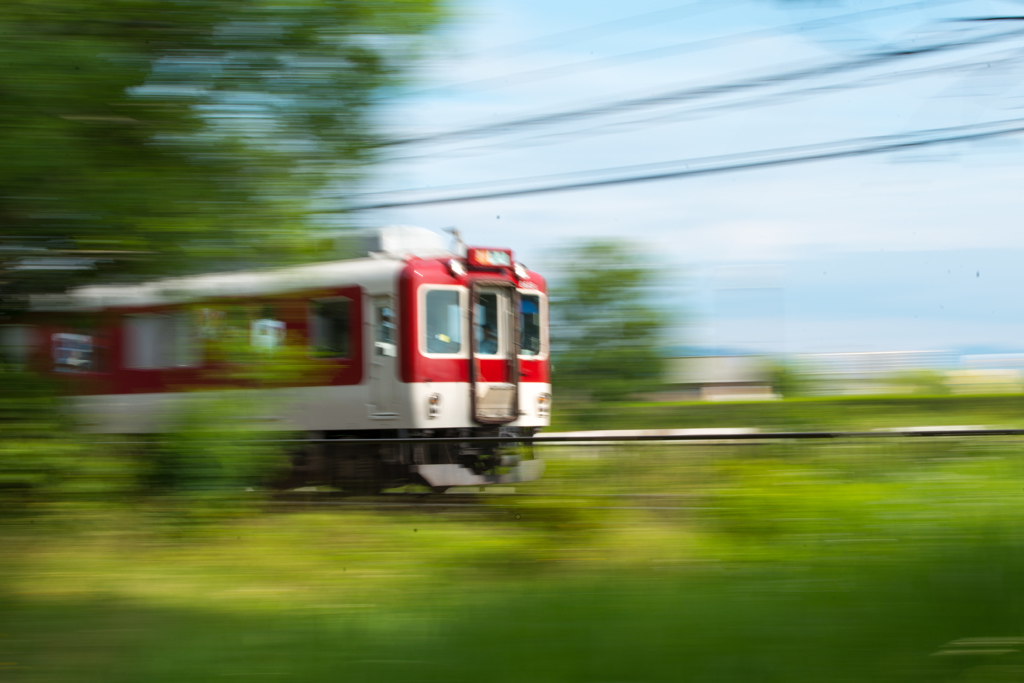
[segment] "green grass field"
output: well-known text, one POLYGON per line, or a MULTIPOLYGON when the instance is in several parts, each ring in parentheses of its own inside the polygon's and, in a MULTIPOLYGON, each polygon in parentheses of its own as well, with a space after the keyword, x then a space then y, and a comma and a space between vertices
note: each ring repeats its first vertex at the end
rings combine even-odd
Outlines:
POLYGON ((545 494, 470 508, 426 508, 391 511, 277 507, 206 525, 175 525, 147 505, 50 504, 5 522, 0 531, 0 681, 97 682, 247 680, 638 682, 1017 681, 1024 672, 1024 440, 999 438, 893 439, 819 443, 685 444, 546 449, 547 477, 518 491, 545 494))

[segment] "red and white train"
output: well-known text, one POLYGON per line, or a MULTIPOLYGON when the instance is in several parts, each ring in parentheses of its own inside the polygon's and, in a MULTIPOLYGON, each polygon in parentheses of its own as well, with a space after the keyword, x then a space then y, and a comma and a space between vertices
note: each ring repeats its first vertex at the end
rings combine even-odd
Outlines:
POLYGON ((85 430, 113 434, 156 434, 166 429, 168 419, 196 387, 239 391, 224 380, 227 360, 212 351, 216 338, 229 329, 259 349, 304 347, 304 376, 275 389, 274 413, 249 416, 262 429, 304 434, 319 443, 296 454, 292 485, 328 484, 367 491, 416 481, 440 490, 452 486, 523 481, 539 478, 543 465, 522 448, 515 457, 497 446, 451 439, 483 436, 507 438, 509 444, 548 425, 551 402, 547 300, 545 279, 516 262, 510 249, 461 247, 449 252, 442 237, 424 229, 398 226, 373 233, 366 257, 279 269, 182 277, 134 285, 84 287, 65 295, 35 300, 27 324, 3 329, 8 350, 64 378, 72 388, 74 407, 85 430), (345 444, 349 439, 418 439, 404 444, 345 444))

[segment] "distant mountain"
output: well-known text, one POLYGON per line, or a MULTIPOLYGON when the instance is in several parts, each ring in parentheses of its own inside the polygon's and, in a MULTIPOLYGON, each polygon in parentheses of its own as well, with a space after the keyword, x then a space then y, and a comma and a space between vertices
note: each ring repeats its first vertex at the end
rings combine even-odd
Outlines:
MULTIPOLYGON (((780 355, 774 352, 728 347, 676 345, 661 348, 662 355, 667 358, 698 357, 751 356, 776 356, 780 355)), ((962 356, 983 355, 1024 354, 1024 344, 1017 346, 993 344, 976 344, 945 349, 918 349, 921 350, 944 351, 949 354, 948 361, 956 365, 962 356)), ((905 349, 875 349, 879 351, 901 351, 905 349)), ((803 353, 781 355, 803 355, 803 353)))
POLYGON ((969 355, 1014 354, 1019 354, 1024 353, 1024 345, 1020 346, 998 345, 970 345, 955 348, 951 351, 959 356, 969 355))

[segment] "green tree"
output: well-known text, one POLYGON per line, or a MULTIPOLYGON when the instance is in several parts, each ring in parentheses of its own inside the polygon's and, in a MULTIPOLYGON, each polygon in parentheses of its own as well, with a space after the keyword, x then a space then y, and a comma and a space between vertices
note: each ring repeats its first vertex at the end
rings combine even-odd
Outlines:
POLYGON ((919 395, 948 395, 950 391, 945 375, 941 371, 926 369, 909 369, 893 374, 889 379, 890 391, 919 395))
MULTIPOLYGON (((383 89, 397 85, 431 29, 444 18, 439 0, 9 0, 0 5, 0 278, 0 324, 34 293, 58 292, 94 280, 117 281, 242 265, 270 265, 317 256, 324 225, 335 225, 339 202, 326 206, 323 197, 339 194, 373 162, 380 141, 373 127, 374 106, 383 89)), ((92 447, 71 432, 50 384, 0 360, 0 499, 14 495, 27 500, 77 486, 134 488, 122 460, 106 469, 110 447, 92 447)), ((147 462, 165 466, 158 473, 140 474, 160 483, 163 490, 203 496, 237 488, 273 469, 278 454, 237 446, 247 430, 231 428, 230 416, 246 406, 227 406, 212 396, 195 412, 179 415, 179 437, 170 434, 147 462)), ((256 368, 266 376, 294 370, 280 355, 256 368)))
POLYGON ((0 297, 10 301, 27 292, 58 291, 92 277, 153 275, 234 263, 256 263, 306 256, 317 246, 310 233, 325 190, 340 190, 372 160, 377 146, 371 119, 376 93, 397 81, 425 35, 443 17, 437 0, 6 0, 0 10, 0 214, 0 297))
POLYGON ((562 250, 558 264, 553 268, 552 309, 553 380, 557 390, 573 395, 605 401, 620 399, 634 393, 655 388, 661 384, 663 363, 659 349, 666 318, 651 302, 659 271, 631 244, 611 241, 591 241, 562 250))
POLYGON ((793 398, 814 395, 817 382, 812 374, 794 363, 785 359, 779 358, 769 362, 767 369, 771 386, 775 393, 784 398, 793 398))

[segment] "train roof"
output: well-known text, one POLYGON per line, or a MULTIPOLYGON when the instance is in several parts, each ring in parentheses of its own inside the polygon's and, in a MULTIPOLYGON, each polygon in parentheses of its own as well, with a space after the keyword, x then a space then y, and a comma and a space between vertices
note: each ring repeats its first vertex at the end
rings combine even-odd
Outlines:
POLYGON ((446 259, 456 255, 442 246, 436 233, 409 226, 392 226, 361 237, 369 253, 364 257, 270 269, 217 273, 168 278, 135 284, 85 286, 60 295, 39 295, 32 298, 31 309, 38 311, 98 310, 106 308, 141 308, 188 303, 217 298, 264 296, 350 284, 383 290, 393 285, 396 276, 410 257, 446 259))

